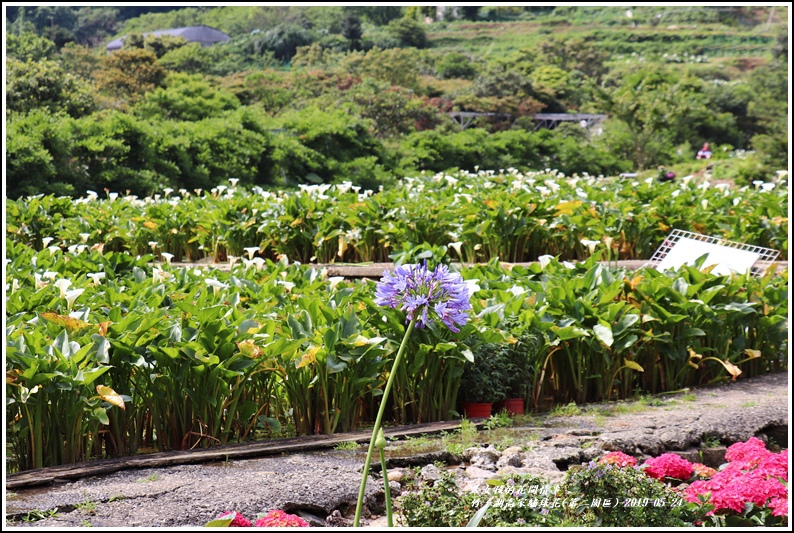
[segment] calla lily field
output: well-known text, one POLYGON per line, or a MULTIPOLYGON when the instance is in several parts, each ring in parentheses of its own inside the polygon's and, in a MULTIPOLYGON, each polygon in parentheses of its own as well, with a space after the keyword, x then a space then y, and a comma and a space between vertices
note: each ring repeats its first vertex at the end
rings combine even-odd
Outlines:
POLYGON ((311 187, 292 193, 247 192, 233 187, 180 198, 140 199, 109 195, 107 199, 38 197, 8 204, 6 327, 8 436, 13 450, 13 469, 20 470, 153 450, 179 450, 262 438, 352 430, 371 423, 381 401, 387 404, 385 422, 405 424, 459 417, 458 390, 463 369, 478 345, 513 343, 527 330, 542 334, 541 348, 526 354, 532 382, 525 388, 527 405, 536 408, 553 403, 624 398, 639 390, 655 393, 786 368, 788 272, 768 272, 764 277, 718 276, 694 265, 664 273, 648 268, 630 271, 603 262, 648 253, 670 226, 694 227, 787 250, 787 225, 775 222, 786 214, 785 187, 734 190, 693 185, 624 184, 584 177, 564 178, 551 173, 521 174, 510 172, 427 176, 407 181, 397 190, 372 194, 346 185, 311 187), (409 313, 421 294, 398 309, 392 292, 375 292, 375 282, 327 279, 321 270, 296 260, 382 259, 397 248, 396 262, 422 256, 440 264, 455 260, 488 262, 461 267, 441 265, 463 278, 452 299, 429 309, 438 320, 409 313), (171 264, 170 258, 196 258, 203 253, 244 255, 228 270, 171 264), (383 398, 388 372, 407 327, 404 309, 422 325, 407 340, 407 359, 396 372, 393 389, 383 398), (501 264, 498 258, 541 260, 528 266, 501 264), (698 203, 707 198, 715 213, 705 217, 698 203))

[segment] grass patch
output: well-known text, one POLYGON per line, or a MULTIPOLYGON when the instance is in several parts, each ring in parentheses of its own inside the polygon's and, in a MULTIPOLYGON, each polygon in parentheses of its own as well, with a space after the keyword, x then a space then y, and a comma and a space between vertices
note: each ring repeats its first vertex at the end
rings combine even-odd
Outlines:
POLYGON ((34 522, 42 520, 47 518, 59 516, 57 508, 56 509, 44 510, 34 510, 29 512, 24 516, 20 519, 24 522, 34 522))
POLYGON ((564 417, 577 416, 582 414, 581 408, 573 402, 571 402, 565 405, 555 405, 549 413, 550 416, 555 417, 564 417))
POLYGON ((340 451, 354 451, 359 448, 359 444, 354 441, 347 441, 345 442, 341 442, 336 445, 333 449, 340 451))
POLYGON ((754 401, 748 401, 741 404, 741 407, 746 408, 750 407, 754 407, 758 406, 758 402, 754 401))
POLYGON ((695 394, 689 393, 688 394, 684 394, 681 398, 682 401, 688 402, 692 402, 697 400, 697 396, 695 394))
POLYGON ((75 505, 76 509, 88 514, 95 514, 96 510, 96 503, 93 499, 89 499, 75 505))
POLYGON ((138 483, 142 483, 151 482, 157 481, 159 479, 158 474, 154 473, 145 478, 141 478, 137 480, 138 483))

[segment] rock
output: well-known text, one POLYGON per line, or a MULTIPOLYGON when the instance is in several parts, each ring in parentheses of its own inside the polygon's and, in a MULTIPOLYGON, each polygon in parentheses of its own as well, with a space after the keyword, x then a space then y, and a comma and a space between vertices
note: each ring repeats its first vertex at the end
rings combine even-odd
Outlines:
POLYGON ((487 447, 489 448, 481 449, 472 457, 471 462, 472 465, 483 469, 495 471, 496 469, 496 463, 502 454, 492 445, 487 447))
POLYGON ((526 468, 531 468, 543 471, 554 472, 559 472, 559 469, 549 456, 541 450, 534 451, 525 453, 524 456, 521 467, 526 468))
POLYGON ((501 469, 496 473, 500 477, 505 477, 514 474, 532 475, 541 478, 548 480, 549 482, 553 484, 561 482, 564 478, 565 474, 559 470, 555 472, 532 467, 519 467, 507 466, 501 469))
POLYGON ((404 469, 394 469, 387 472, 387 478, 390 482, 394 481, 400 483, 405 479, 407 475, 407 471, 404 469))
POLYGON ((640 430, 606 433, 599 436, 599 446, 606 451, 621 451, 628 454, 633 454, 644 453, 655 456, 663 453, 664 447, 660 438, 654 435, 652 429, 640 430))
POLYGON ((701 448, 702 459, 702 463, 712 468, 717 468, 727 461, 725 461, 725 455, 727 448, 720 446, 721 447, 707 448, 701 448))
POLYGON ((439 477, 440 473, 438 467, 432 464, 428 464, 421 469, 421 476, 423 480, 430 482, 436 481, 439 477))
POLYGON ((466 468, 466 476, 471 479, 492 479, 497 477, 495 471, 491 471, 480 468, 476 466, 470 466, 466 468))
POLYGON ((658 436, 662 443, 663 447, 667 450, 685 450, 692 446, 699 438, 692 429, 679 430, 673 429, 669 429, 658 432, 658 436))
POLYGON ((326 527, 326 520, 314 514, 308 512, 302 511, 297 512, 292 514, 296 514, 308 523, 312 527, 326 527))
POLYGON ((484 493, 488 491, 489 487, 484 478, 473 478, 471 479, 467 479, 458 484, 462 492, 471 492, 484 493))
POLYGON ((701 459, 699 451, 690 449, 691 450, 679 451, 672 451, 668 452, 679 456, 684 459, 692 463, 701 462, 701 459))
POLYGON ((581 462, 588 462, 592 460, 599 458, 604 455, 604 451, 599 448, 595 447, 591 447, 583 450, 582 449, 582 453, 581 462))
POLYGON ((496 468, 500 469, 506 466, 521 467, 523 462, 523 453, 520 448, 516 447, 514 448, 510 448, 504 452, 498 460, 496 464, 496 468))
POLYGON ((400 493, 401 489, 401 484, 398 482, 394 481, 390 481, 389 484, 390 489, 393 500, 396 496, 396 495, 400 493))
POLYGON ((334 510, 325 520, 327 526, 334 527, 351 527, 353 524, 353 520, 348 519, 342 516, 339 510, 334 510))

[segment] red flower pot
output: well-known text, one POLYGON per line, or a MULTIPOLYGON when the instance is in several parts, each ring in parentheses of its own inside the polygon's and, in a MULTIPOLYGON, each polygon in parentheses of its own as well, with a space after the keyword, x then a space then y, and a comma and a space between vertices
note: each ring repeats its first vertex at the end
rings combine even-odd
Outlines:
POLYGON ((469 419, 478 418, 487 418, 491 416, 492 407, 493 403, 479 403, 463 402, 463 406, 464 416, 469 419))
POLYGON ((504 400, 504 407, 510 415, 517 415, 524 414, 524 398, 512 398, 504 400))

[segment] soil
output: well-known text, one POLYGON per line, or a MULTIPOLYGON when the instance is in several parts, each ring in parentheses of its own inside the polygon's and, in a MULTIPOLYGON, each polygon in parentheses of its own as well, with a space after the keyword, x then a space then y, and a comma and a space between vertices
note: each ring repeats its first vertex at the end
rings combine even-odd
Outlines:
MULTIPOLYGON (((359 451, 330 450, 218 462, 129 470, 47 486, 5 491, 6 526, 17 527, 192 527, 200 526, 227 510, 237 510, 250 519, 275 508, 299 514, 315 526, 350 525, 365 455, 359 451)), ((569 464, 617 449, 641 458, 672 450, 690 457, 705 457, 704 452, 723 452, 726 446, 755 435, 767 441, 769 445, 788 449, 790 412, 789 374, 775 373, 675 394, 659 395, 649 400, 584 406, 576 416, 539 416, 525 418, 527 427, 514 427, 511 434, 523 440, 524 448, 555 458, 550 476, 562 477, 569 464)), ((364 525, 383 526, 381 476, 375 472, 368 482, 364 525)), ((416 457, 399 458, 400 446, 391 451, 390 467, 423 460, 416 457)), ((448 462, 461 461, 447 452, 448 462)), ((487 441, 490 432, 480 431, 487 441)))

